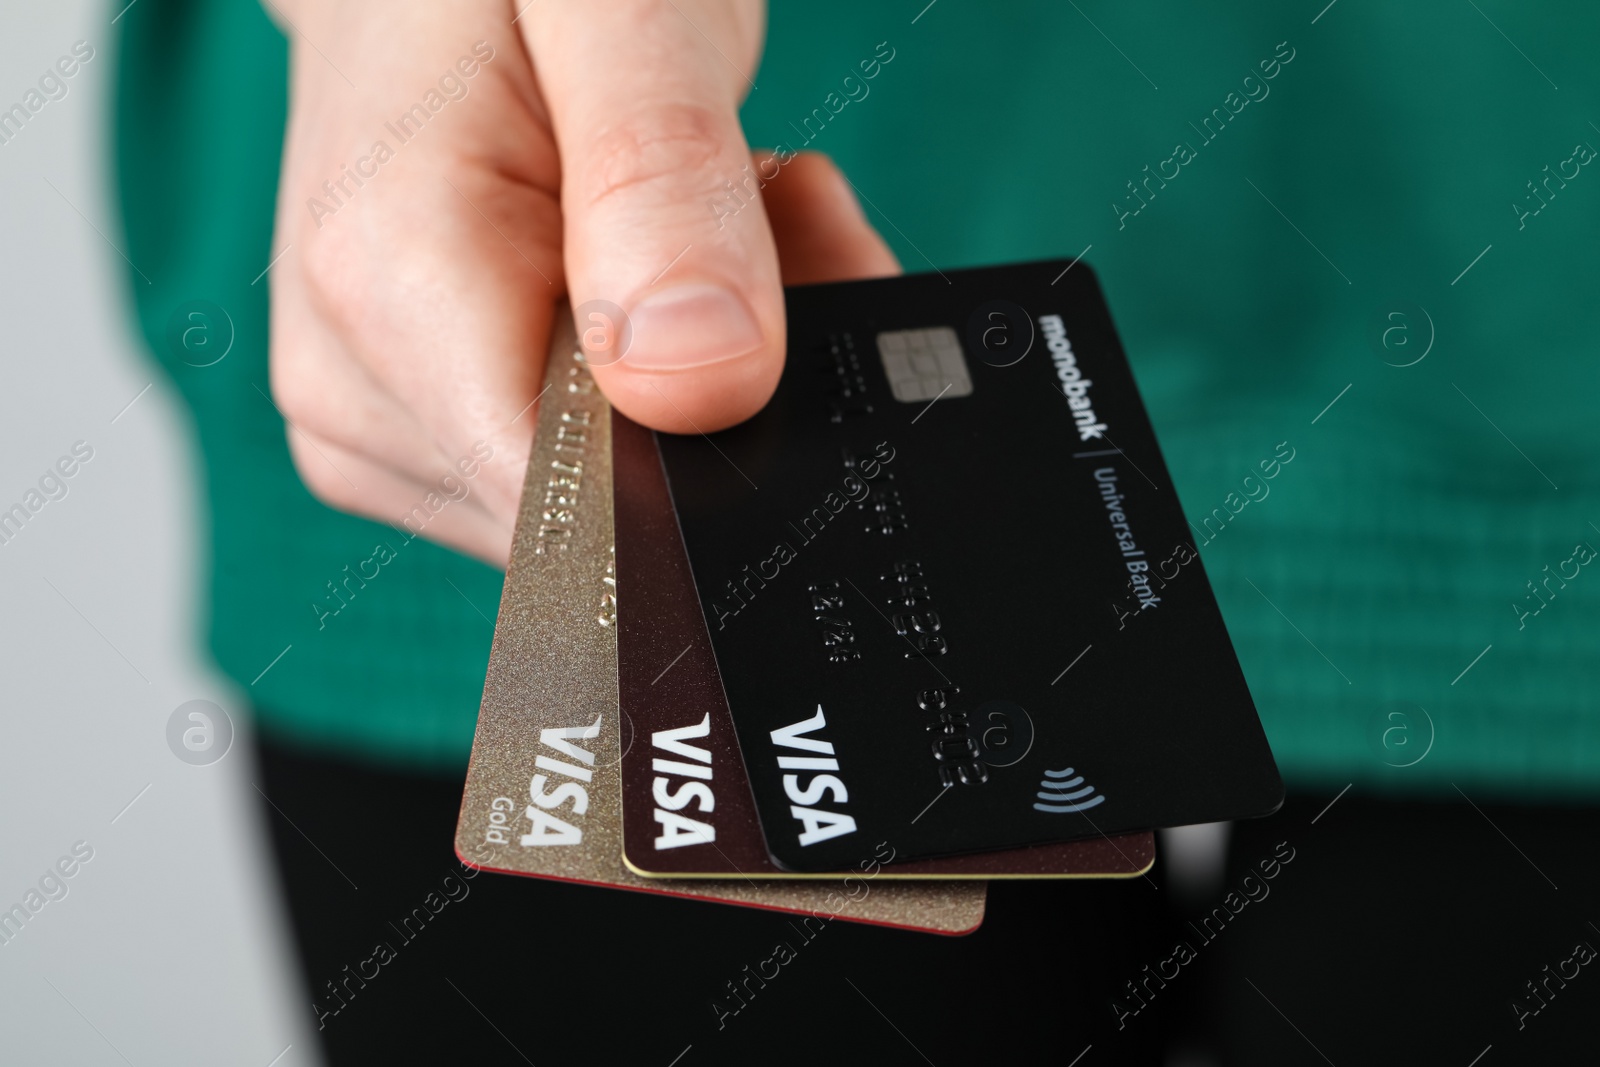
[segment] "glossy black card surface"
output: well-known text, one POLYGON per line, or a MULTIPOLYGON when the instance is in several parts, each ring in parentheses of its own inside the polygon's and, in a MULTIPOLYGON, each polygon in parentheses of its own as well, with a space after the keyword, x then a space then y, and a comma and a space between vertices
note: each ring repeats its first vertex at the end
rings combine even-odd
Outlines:
POLYGON ((767 843, 777 864, 798 871, 845 868, 885 840, 908 859, 1267 814, 1281 803, 1283 786, 1096 280, 1086 264, 1061 261, 789 289, 789 358, 776 396, 753 420, 707 437, 658 435, 664 465, 767 843))

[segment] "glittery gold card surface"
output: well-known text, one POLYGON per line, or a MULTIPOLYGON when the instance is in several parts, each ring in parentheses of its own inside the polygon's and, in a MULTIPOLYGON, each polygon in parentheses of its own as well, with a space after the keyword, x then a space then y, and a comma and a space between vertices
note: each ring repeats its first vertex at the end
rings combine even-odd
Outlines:
POLYGON ((611 564, 613 525, 610 409, 583 360, 568 312, 558 317, 492 650, 456 836, 456 851, 463 862, 488 870, 953 934, 969 932, 981 924, 986 898, 985 882, 895 883, 873 880, 883 865, 873 856, 863 856, 859 873, 833 882, 698 881, 691 884, 651 881, 629 871, 622 861, 621 757, 625 732, 619 725, 614 581, 611 564))

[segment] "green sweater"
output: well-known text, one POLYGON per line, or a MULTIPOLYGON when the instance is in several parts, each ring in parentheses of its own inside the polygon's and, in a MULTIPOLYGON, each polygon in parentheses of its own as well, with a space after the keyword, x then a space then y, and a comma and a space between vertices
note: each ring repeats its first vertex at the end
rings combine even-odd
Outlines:
MULTIPOLYGON (((1594 233, 1600 232, 1600 174, 1592 174, 1600 8, 1569 1, 1536 17, 1509 3, 1283 4, 1188 5, 863 3, 775 3, 766 55, 742 118, 751 143, 828 151, 849 174, 908 271, 1084 253, 1099 272, 1280 766, 1295 785, 1527 795, 1594 794, 1600 773, 1600 704, 1595 687, 1600 569, 1586 566, 1600 542, 1594 233), (882 62, 871 81, 845 79, 874 57, 882 62), (1246 477, 1287 454, 1272 480, 1246 477)), ((208 610, 211 649, 271 730, 313 743, 419 765, 461 767, 470 745, 501 579, 493 569, 318 504, 296 478, 267 388, 267 267, 285 106, 286 43, 252 0, 145 0, 124 13, 116 111, 118 177, 129 253, 151 282, 129 276, 144 337, 191 409, 211 513, 208 610), (170 336, 197 299, 225 309, 236 335, 226 359, 198 368, 170 336), (397 554, 336 616, 312 607, 381 543, 397 554)))

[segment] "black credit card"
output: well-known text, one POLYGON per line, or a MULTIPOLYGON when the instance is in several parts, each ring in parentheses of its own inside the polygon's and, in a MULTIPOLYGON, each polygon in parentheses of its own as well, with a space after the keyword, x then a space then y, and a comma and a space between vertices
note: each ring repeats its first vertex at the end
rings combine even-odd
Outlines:
POLYGON ((1268 814, 1282 803, 1283 786, 1100 289, 1086 264, 1061 261, 795 288, 788 290, 788 360, 775 398, 752 420, 709 436, 659 436, 662 460, 769 851, 777 865, 796 871, 837 870, 855 861, 865 845, 891 839, 900 858, 913 859, 1268 814))

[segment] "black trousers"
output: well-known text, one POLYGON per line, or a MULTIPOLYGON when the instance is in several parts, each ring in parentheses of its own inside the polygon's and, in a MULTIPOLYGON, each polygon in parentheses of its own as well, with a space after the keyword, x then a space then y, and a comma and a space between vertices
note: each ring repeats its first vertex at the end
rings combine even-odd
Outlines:
POLYGON ((1147 879, 1111 882, 991 884, 987 921, 975 935, 957 939, 832 922, 803 943, 782 914, 463 870, 451 851, 462 776, 404 773, 298 749, 267 736, 259 738, 257 784, 296 938, 308 1010, 332 1064, 390 1062, 730 1064, 1312 1064, 1500 1064, 1593 1061, 1600 1002, 1600 870, 1596 810, 1382 802, 1353 794, 1293 796, 1280 815, 1234 827, 1226 878, 1210 900, 1181 908, 1167 890, 1161 861, 1147 879), (765 984, 747 979, 785 941, 794 955, 765 984), (728 997, 727 983, 738 984, 744 1007, 728 997))

